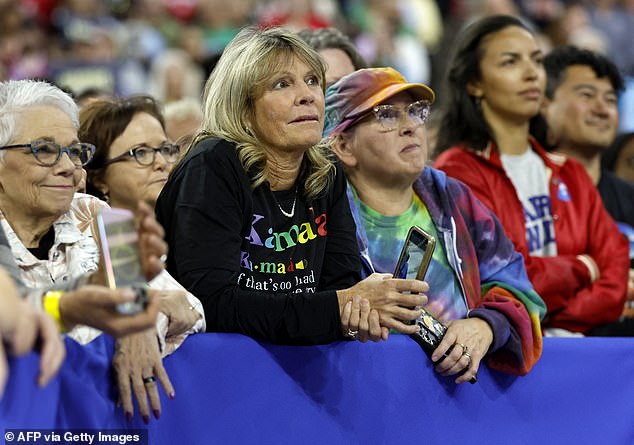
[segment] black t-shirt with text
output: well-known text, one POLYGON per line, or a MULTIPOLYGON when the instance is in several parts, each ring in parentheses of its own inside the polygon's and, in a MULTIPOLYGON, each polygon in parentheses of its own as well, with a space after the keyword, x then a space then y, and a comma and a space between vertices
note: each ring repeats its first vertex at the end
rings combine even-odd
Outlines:
POLYGON ((157 217, 165 229, 170 251, 167 266, 176 279, 201 300, 205 309, 208 331, 238 332, 276 342, 295 344, 309 344, 330 342, 340 337, 339 307, 335 291, 349 287, 360 280, 360 262, 354 225, 346 195, 346 184, 342 170, 338 166, 332 184, 322 196, 310 202, 306 201, 300 185, 285 191, 273 192, 266 183, 252 190, 250 178, 242 167, 234 144, 219 139, 206 139, 192 149, 172 173, 157 202, 157 217))

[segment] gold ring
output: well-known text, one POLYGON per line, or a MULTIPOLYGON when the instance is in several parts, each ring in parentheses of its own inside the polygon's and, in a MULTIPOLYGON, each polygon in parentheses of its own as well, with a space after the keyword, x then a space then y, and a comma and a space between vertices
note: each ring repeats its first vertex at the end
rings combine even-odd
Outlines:
POLYGON ((458 343, 458 345, 462 347, 462 355, 464 355, 468 354, 468 347, 465 345, 461 343, 458 343))

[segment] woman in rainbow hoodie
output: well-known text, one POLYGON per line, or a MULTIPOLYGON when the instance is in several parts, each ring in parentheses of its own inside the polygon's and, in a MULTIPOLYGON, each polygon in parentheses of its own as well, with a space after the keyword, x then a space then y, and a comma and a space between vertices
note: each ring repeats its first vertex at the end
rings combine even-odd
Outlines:
POLYGON ((445 336, 430 358, 435 362, 444 357, 434 368, 442 375, 458 375, 455 383, 463 383, 475 377, 482 358, 494 368, 520 375, 527 373, 540 357, 542 346, 540 321, 545 312, 545 305, 528 280, 521 255, 516 251, 494 215, 477 199, 465 185, 428 166, 425 122, 435 95, 426 85, 407 83, 401 74, 390 68, 361 69, 342 78, 327 90, 324 135, 330 137, 331 147, 343 165, 348 181, 348 196, 357 227, 357 239, 363 262, 364 274, 393 272, 406 235, 411 226, 418 225, 437 239, 436 247, 426 278, 429 285, 427 311, 449 326, 445 336))

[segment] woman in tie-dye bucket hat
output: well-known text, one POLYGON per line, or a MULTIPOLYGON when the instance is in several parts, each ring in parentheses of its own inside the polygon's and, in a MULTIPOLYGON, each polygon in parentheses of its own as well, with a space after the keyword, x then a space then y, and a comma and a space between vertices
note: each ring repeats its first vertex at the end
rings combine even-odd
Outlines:
POLYGON ((406 235, 411 226, 418 226, 436 238, 436 247, 425 279, 429 285, 427 310, 449 326, 444 338, 432 355, 437 371, 443 375, 457 375, 457 384, 474 379, 483 358, 495 368, 517 374, 526 374, 540 357, 542 347, 540 321, 545 311, 545 304, 534 291, 526 275, 521 255, 516 252, 494 215, 461 183, 426 165, 427 151, 425 123, 435 97, 433 91, 425 85, 407 82, 400 73, 390 68, 361 69, 342 78, 327 90, 325 128, 324 133, 344 168, 348 179, 348 197, 357 226, 357 238, 365 273, 394 271, 406 235))

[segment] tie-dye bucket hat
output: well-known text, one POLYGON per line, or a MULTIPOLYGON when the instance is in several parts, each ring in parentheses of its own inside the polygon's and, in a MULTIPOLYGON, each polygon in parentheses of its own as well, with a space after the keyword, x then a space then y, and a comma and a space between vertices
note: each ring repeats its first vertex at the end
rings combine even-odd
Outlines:
POLYGON ((423 99, 433 103, 435 99, 435 95, 432 89, 423 84, 415 83, 408 83, 400 73, 392 68, 370 68, 358 70, 342 78, 328 88, 325 95, 325 118, 323 135, 326 137, 343 131, 369 110, 389 98, 403 91, 408 90, 416 96, 419 100, 423 99))

